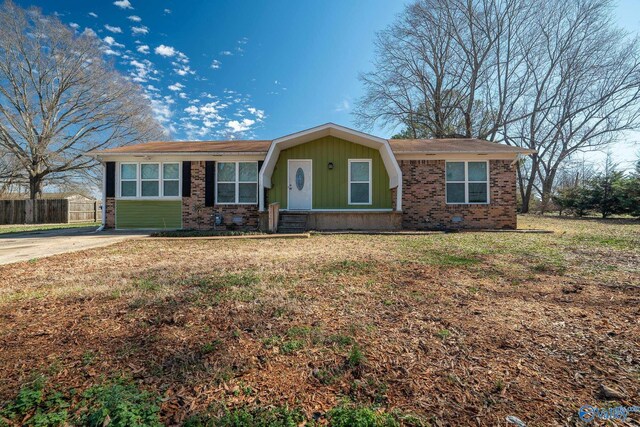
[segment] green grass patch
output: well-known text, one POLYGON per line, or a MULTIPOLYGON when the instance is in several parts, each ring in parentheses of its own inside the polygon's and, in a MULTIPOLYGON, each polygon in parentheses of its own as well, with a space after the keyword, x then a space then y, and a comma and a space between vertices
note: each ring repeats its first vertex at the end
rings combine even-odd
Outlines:
POLYGON ((307 418, 301 410, 295 408, 281 407, 266 408, 262 407, 249 407, 213 409, 206 413, 192 417, 184 423, 184 427, 292 427, 305 426, 310 427, 328 425, 334 427, 369 427, 424 426, 428 425, 418 418, 398 412, 387 412, 380 408, 369 406, 362 406, 346 403, 332 409, 325 414, 314 414, 314 418, 307 418))
POLYGON ((321 271, 326 274, 337 275, 365 275, 374 273, 376 269, 376 263, 371 261, 351 260, 344 260, 328 263, 321 271))
POLYGON ((296 427, 300 425, 304 425, 305 418, 302 412, 296 409, 290 409, 286 407, 278 407, 276 408, 249 408, 223 409, 221 414, 211 415, 202 415, 193 417, 187 420, 184 425, 186 427, 290 427, 296 427))
POLYGON ((149 292, 156 292, 161 289, 161 285, 155 280, 151 278, 140 278, 133 282, 135 288, 138 289, 149 292))
POLYGON ((451 332, 447 329, 442 329, 438 331, 436 335, 440 338, 440 339, 445 340, 451 336, 451 332))
POLYGON ((89 227, 99 227, 101 223, 95 222, 87 222, 85 223, 61 224, 48 224, 26 225, 12 225, 0 226, 0 235, 1 235, 30 232, 37 232, 53 230, 66 229, 71 229, 89 227))
POLYGON ((327 417, 329 424, 333 427, 394 427, 402 425, 393 415, 375 409, 370 407, 364 407, 349 405, 344 405, 335 408, 328 412, 327 417))
POLYGON ((363 365, 366 359, 359 346, 356 343, 352 348, 347 358, 348 365, 352 368, 357 368, 363 365))
POLYGON ((421 259, 431 265, 446 266, 468 266, 476 264, 481 261, 477 258, 471 256, 449 253, 434 251, 421 259))
POLYGON ((351 336, 345 335, 338 334, 334 335, 329 335, 325 340, 326 345, 334 345, 343 348, 355 344, 355 340, 351 336))

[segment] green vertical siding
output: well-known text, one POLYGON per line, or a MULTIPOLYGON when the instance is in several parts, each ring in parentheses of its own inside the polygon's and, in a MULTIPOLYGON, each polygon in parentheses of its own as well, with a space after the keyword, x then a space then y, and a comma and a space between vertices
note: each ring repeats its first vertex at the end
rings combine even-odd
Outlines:
POLYGON ((392 209, 392 196, 389 187, 389 178, 378 150, 344 140, 336 137, 328 136, 283 150, 280 154, 272 176, 272 187, 268 192, 268 199, 270 203, 279 202, 283 209, 287 209, 288 159, 311 159, 313 164, 312 169, 313 178, 312 183, 312 209, 392 209), (348 159, 372 159, 372 205, 348 205, 348 159), (331 161, 334 165, 334 169, 329 170, 327 165, 331 161))
POLYGON ((179 200, 162 201, 164 200, 116 200, 116 228, 123 229, 177 229, 182 228, 182 202, 179 200))

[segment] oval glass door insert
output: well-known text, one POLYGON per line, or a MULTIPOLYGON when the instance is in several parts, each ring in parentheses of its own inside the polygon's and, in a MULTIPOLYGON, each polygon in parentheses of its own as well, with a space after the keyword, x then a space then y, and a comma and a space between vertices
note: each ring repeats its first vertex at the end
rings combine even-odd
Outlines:
POLYGON ((300 191, 303 189, 304 185, 304 180, 305 180, 304 176, 304 172, 302 168, 298 168, 296 172, 295 179, 297 189, 300 191))

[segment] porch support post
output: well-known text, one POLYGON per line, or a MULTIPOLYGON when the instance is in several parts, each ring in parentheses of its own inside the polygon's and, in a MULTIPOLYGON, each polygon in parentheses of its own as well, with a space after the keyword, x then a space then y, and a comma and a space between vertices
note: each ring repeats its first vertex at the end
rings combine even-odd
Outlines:
POLYGON ((396 195, 396 211, 401 213, 402 209, 402 176, 400 176, 397 188, 396 195))
POLYGON ((264 201, 265 203, 264 196, 264 195, 263 174, 260 171, 259 176, 258 190, 259 202, 259 210, 260 212, 264 212, 264 201))

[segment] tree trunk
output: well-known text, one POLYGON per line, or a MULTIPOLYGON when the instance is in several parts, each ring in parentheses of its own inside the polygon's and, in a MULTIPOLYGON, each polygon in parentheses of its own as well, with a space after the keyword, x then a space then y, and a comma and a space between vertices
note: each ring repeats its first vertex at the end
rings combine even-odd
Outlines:
POLYGON ((518 164, 517 171, 518 178, 522 203, 521 209, 521 213, 528 213, 530 209, 530 202, 533 191, 533 186, 537 168, 537 160, 534 155, 532 160, 532 164, 530 173, 525 186, 525 181, 522 169, 520 164, 518 164))
POLYGON ((34 200, 40 197, 42 192, 42 177, 40 176, 30 176, 29 178, 30 194, 30 199, 34 200))
POLYGON ((551 199, 552 190, 553 188, 553 184, 555 179, 556 169, 551 169, 547 175, 544 179, 542 183, 541 206, 540 210, 543 215, 548 208, 549 203, 551 199))

